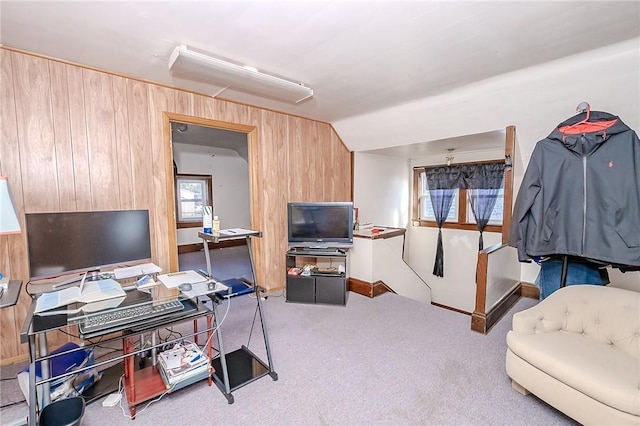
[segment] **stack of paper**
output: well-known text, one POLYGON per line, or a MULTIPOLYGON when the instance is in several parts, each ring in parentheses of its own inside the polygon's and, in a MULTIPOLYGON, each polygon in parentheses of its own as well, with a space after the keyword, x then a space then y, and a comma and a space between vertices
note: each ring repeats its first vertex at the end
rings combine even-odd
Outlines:
POLYGON ((198 376, 206 377, 209 373, 209 359, 195 343, 186 343, 188 344, 178 346, 172 349, 160 353, 158 357, 161 375, 167 386, 172 386, 180 382, 188 380, 198 376))
POLYGON ((147 274, 152 274, 161 272, 162 270, 160 267, 152 263, 146 263, 144 264, 136 265, 128 267, 120 268, 114 268, 114 274, 116 279, 122 279, 135 277, 147 274))
POLYGON ((208 281, 208 278, 202 275, 197 272, 192 270, 183 271, 166 274, 159 275, 158 280, 164 284, 168 288, 175 288, 182 284, 194 284, 206 282, 208 281))

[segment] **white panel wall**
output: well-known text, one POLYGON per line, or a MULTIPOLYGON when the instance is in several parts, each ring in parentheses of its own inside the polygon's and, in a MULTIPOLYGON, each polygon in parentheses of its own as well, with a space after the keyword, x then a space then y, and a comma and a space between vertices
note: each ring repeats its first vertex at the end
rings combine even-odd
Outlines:
MULTIPOLYGON (((431 297, 433 302, 471 313, 475 306, 475 272, 478 250, 478 232, 447 229, 443 229, 444 271, 444 277, 438 277, 432 274, 434 264, 437 238, 437 228, 417 227, 412 227, 408 243, 411 247, 411 251, 405 251, 405 260, 431 288, 431 297)), ((501 241, 501 234, 495 233, 485 233, 483 239, 486 248, 501 241)))
POLYGON ((369 222, 376 226, 395 227, 403 228, 407 226, 410 214, 410 178, 411 174, 409 160, 404 159, 364 153, 355 153, 354 164, 354 207, 358 207, 359 221, 363 223, 369 222))
MULTIPOLYGON (((213 201, 214 213, 219 216, 221 228, 232 228, 237 227, 250 228, 249 193, 249 187, 248 164, 236 151, 228 149, 173 143, 174 158, 180 174, 196 174, 211 175, 213 182, 213 201)), ((178 229, 177 237, 179 245, 203 242, 196 236, 201 228, 178 229)))
POLYGON ((624 288, 626 289, 640 292, 640 271, 628 272, 630 271, 624 272, 624 273, 617 269, 609 268, 609 277, 612 287, 624 288))

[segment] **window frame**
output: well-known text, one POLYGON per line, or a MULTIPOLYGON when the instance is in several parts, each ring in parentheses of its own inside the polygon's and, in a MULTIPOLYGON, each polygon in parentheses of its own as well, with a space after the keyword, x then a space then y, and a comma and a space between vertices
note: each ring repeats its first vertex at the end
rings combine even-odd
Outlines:
POLYGON ((202 219, 186 221, 180 219, 180 195, 179 184, 181 179, 198 180, 202 181, 206 184, 207 188, 205 195, 207 197, 203 201, 203 205, 212 205, 213 195, 212 175, 187 174, 175 174, 174 179, 175 197, 176 225, 178 229, 202 227, 203 223, 202 219))
MULTIPOLYGON (((469 222, 468 214, 469 208, 467 190, 460 187, 458 191, 458 216, 457 221, 445 221, 442 227, 448 229, 455 229, 473 231, 478 231, 476 222, 469 222)), ((420 175, 427 166, 413 167, 413 186, 412 225, 418 227, 427 227, 438 228, 436 220, 429 220, 419 219, 419 201, 420 175)), ((483 232, 492 232, 501 233, 505 222, 504 207, 503 205, 503 213, 502 224, 488 224, 485 228, 483 232)), ((504 160, 489 160, 491 161, 474 162, 464 163, 467 164, 496 163, 504 163, 504 160)), ((506 190, 505 192, 504 203, 507 203, 506 190)), ((474 219, 470 212, 471 219, 474 219)), ((505 181, 506 179, 506 170, 505 172, 505 181)))

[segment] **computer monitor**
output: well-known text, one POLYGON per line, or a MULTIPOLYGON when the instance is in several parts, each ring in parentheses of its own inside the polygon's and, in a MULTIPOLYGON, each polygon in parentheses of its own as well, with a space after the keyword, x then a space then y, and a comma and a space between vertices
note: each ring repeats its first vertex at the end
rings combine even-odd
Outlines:
POLYGON ((26 230, 28 246, 30 275, 31 280, 55 277, 69 273, 80 272, 139 261, 151 261, 149 214, 148 210, 115 210, 109 211, 38 213, 26 214, 26 230))

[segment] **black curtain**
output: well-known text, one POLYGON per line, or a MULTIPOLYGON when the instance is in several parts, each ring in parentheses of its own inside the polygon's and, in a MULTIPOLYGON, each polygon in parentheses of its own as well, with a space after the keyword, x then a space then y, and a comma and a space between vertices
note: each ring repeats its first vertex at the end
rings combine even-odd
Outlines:
POLYGON ((438 236, 435 260, 433 274, 440 277, 444 277, 444 257, 442 239, 442 227, 449 213, 456 189, 458 187, 459 173, 455 172, 449 167, 436 167, 434 168, 426 168, 425 171, 430 198, 434 212, 435 219, 438 226, 438 236))
POLYGON ((442 241, 442 227, 449 213, 456 189, 463 188, 470 190, 472 210, 480 231, 479 247, 481 251, 483 246, 482 233, 487 224, 495 205, 497 195, 502 185, 504 174, 504 163, 493 163, 470 164, 430 167, 424 168, 430 197, 438 227, 438 237, 433 275, 444 277, 444 257, 442 241))
POLYGON ((463 180, 468 190, 467 192, 470 205, 480 233, 479 240, 479 251, 483 250, 483 232, 492 214, 499 192, 503 185, 504 171, 504 165, 500 163, 486 163, 484 164, 467 165, 465 172, 466 176, 463 180))

